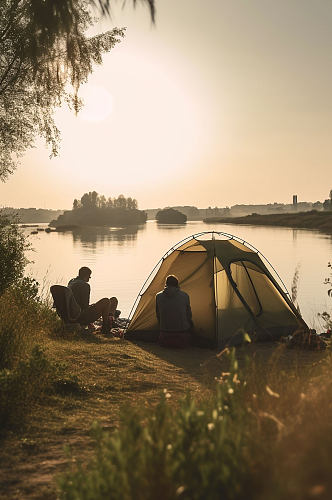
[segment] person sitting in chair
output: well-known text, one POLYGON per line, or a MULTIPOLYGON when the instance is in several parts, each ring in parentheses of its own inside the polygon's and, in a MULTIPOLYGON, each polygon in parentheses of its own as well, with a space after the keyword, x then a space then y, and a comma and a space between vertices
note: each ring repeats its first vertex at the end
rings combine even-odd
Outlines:
POLYGON ((103 322, 101 333, 104 334, 110 334, 111 322, 110 315, 114 317, 114 316, 118 303, 117 297, 107 298, 102 298, 97 302, 90 305, 90 286, 88 282, 90 279, 92 271, 87 267, 81 267, 77 277, 70 280, 67 287, 71 289, 75 299, 81 309, 81 313, 77 320, 81 325, 87 325, 95 321, 102 316, 103 322))
POLYGON ((177 277, 173 275, 167 276, 164 290, 160 292, 156 295, 156 313, 160 329, 159 339, 159 343, 166 347, 186 347, 190 345, 191 341, 191 331, 193 326, 192 319, 192 313, 190 303, 189 295, 180 289, 177 277))

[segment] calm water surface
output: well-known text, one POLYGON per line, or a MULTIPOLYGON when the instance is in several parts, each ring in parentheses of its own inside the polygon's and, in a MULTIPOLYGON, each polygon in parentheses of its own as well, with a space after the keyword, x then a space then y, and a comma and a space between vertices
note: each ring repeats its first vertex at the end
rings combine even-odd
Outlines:
MULTIPOLYGON (((92 268, 91 289, 91 300, 95 301, 105 296, 117 295, 123 316, 128 315, 132 305, 143 283, 154 266, 167 250, 187 236, 203 231, 223 231, 237 236, 255 246, 272 264, 290 291, 295 269, 299 265, 298 299, 303 317, 311 325, 319 328, 317 313, 332 309, 332 301, 327 295, 327 288, 322 284, 328 275, 327 263, 332 260, 332 237, 315 231, 280 228, 241 226, 226 224, 205 224, 199 221, 189 222, 185 225, 159 226, 153 221, 148 221, 146 225, 139 228, 116 229, 112 228, 87 228, 73 232, 54 232, 49 234, 42 232, 28 237, 34 249, 28 256, 33 262, 28 267, 28 272, 47 288, 54 283, 66 285, 69 279, 77 275, 77 271, 82 265, 92 268)), ((27 228, 25 233, 29 234, 31 230, 27 228)))

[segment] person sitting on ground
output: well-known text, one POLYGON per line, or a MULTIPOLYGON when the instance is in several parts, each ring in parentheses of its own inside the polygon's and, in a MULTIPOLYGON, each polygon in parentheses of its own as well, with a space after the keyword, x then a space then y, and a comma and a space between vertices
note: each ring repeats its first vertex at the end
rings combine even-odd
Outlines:
POLYGON ((101 333, 104 334, 109 334, 111 329, 111 318, 114 316, 118 303, 117 297, 107 298, 103 298, 97 302, 91 305, 89 304, 90 300, 90 286, 88 282, 90 279, 92 271, 87 267, 81 267, 77 277, 70 280, 67 286, 71 289, 76 301, 81 309, 81 313, 77 321, 83 325, 87 325, 95 321, 101 317, 103 321, 101 333))
POLYGON ((191 333, 193 325, 192 320, 192 313, 190 303, 189 295, 180 289, 177 276, 172 275, 167 276, 164 290, 160 292, 156 295, 156 313, 160 329, 159 339, 159 343, 166 347, 178 347, 183 348, 189 346, 191 342, 191 333))

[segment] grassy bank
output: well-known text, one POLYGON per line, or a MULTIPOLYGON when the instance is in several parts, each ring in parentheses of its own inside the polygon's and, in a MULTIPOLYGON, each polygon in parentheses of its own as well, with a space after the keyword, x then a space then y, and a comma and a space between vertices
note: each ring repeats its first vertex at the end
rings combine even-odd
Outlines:
POLYGON ((8 431, 15 432, 24 427, 26 419, 32 414, 36 405, 48 393, 52 392, 63 378, 67 377, 63 366, 48 358, 45 353, 45 340, 59 328, 59 322, 51 308, 38 295, 38 284, 30 278, 24 278, 17 281, 16 285, 11 285, 0 297, 0 438, 4 437, 8 431))
POLYGON ((331 434, 332 411, 330 399, 331 383, 331 360, 329 352, 321 353, 291 350, 276 344, 252 344, 237 352, 238 365, 226 356, 217 357, 214 351, 193 348, 185 351, 174 351, 147 344, 138 346, 126 341, 73 334, 67 338, 46 338, 43 346, 46 358, 56 363, 65 363, 67 372, 78 381, 77 386, 62 384, 61 390, 46 393, 34 404, 33 411, 27 416, 24 427, 8 434, 2 441, 0 483, 4 498, 83 498, 156 498, 156 489, 162 485, 162 491, 158 490, 159 498, 220 498, 220 491, 224 491, 223 498, 249 498, 311 498, 311 492, 320 491, 330 494, 331 489, 328 457, 332 451, 331 434), (91 426, 95 420, 100 424, 91 434, 91 426), (65 450, 66 445, 71 449, 70 460, 65 450))
POLYGON ((328 233, 332 233, 332 212, 325 212, 311 211, 307 212, 282 214, 275 214, 265 215, 253 214, 242 217, 212 217, 204 219, 204 222, 209 223, 219 223, 260 225, 285 227, 309 229, 319 230, 328 233))
POLYGON ((224 369, 209 393, 197 398, 189 395, 178 404, 172 404, 172 388, 166 389, 154 409, 135 406, 125 411, 118 429, 111 433, 103 433, 97 425, 94 430, 95 451, 89 464, 77 465, 59 479, 61 498, 100 499, 104 498, 125 499, 203 499, 237 499, 330 498, 332 491, 329 458, 332 451, 331 429, 332 405, 330 400, 331 382, 331 358, 329 354, 322 363, 297 363, 293 357, 293 366, 287 366, 282 352, 275 352, 270 358, 252 359, 240 369, 233 353, 226 359, 221 360, 220 368, 224 369))
POLYGON ((1 315, 7 323, 1 322, 0 339, 10 338, 17 343, 3 358, 0 382, 0 409, 8 408, 0 448, 0 498, 51 499, 154 499, 238 499, 329 498, 332 493, 329 458, 332 452, 331 351, 319 352, 296 351, 277 344, 251 344, 238 351, 219 355, 207 349, 169 350, 153 344, 135 344, 122 340, 74 332, 64 334, 57 330, 56 320, 46 305, 36 297, 26 302, 27 290, 34 291, 24 286, 25 294, 12 288, 0 299, 1 315))

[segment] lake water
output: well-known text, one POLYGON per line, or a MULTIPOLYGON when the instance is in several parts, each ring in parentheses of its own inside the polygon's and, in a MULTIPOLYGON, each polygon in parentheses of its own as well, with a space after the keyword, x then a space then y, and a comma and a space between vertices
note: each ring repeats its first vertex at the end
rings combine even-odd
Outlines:
POLYGON ((30 234, 31 228, 24 229, 34 250, 28 253, 28 258, 34 262, 28 265, 28 274, 36 278, 47 290, 51 284, 67 284, 70 278, 75 277, 80 266, 87 266, 92 269, 91 286, 91 300, 95 301, 102 297, 116 295, 123 316, 127 316, 136 297, 143 283, 155 265, 166 251, 182 239, 192 234, 204 231, 221 231, 235 235, 246 241, 258 249, 272 264, 290 291, 295 270, 299 265, 298 300, 303 317, 312 326, 321 327, 316 313, 332 310, 332 301, 327 294, 327 288, 323 283, 328 274, 327 263, 332 260, 332 236, 313 231, 284 228, 241 226, 226 224, 206 224, 200 221, 189 222, 185 225, 172 225, 158 226, 155 221, 148 221, 146 225, 138 228, 117 229, 113 228, 87 228, 77 231, 30 234))

